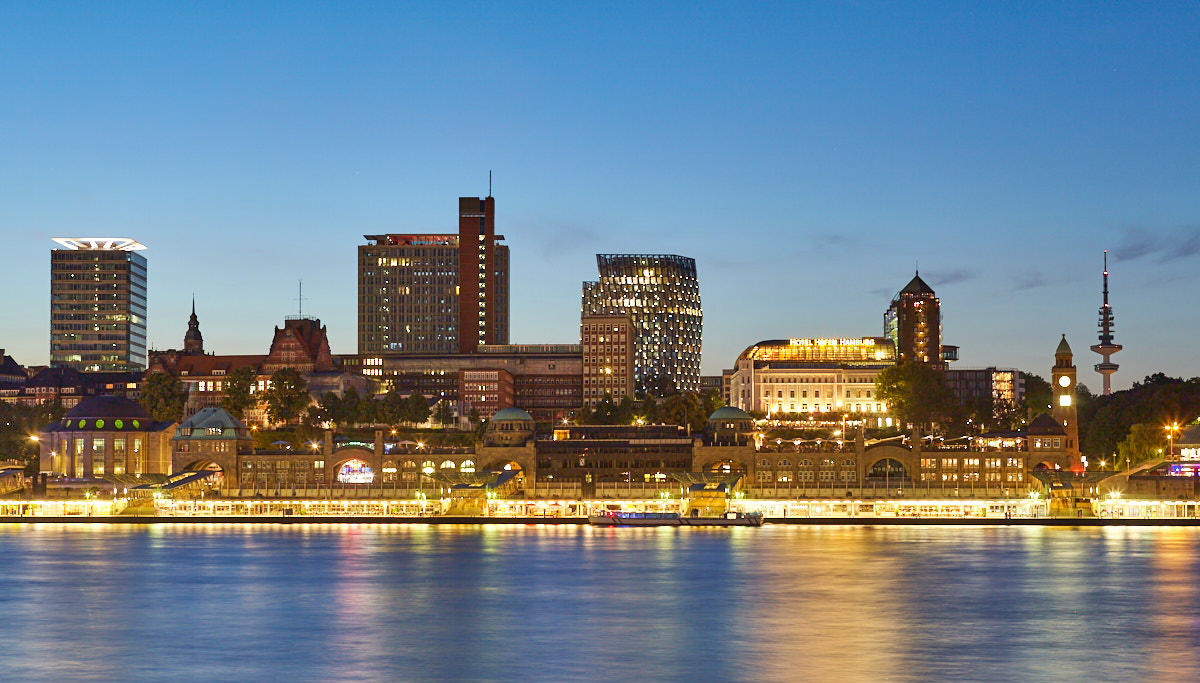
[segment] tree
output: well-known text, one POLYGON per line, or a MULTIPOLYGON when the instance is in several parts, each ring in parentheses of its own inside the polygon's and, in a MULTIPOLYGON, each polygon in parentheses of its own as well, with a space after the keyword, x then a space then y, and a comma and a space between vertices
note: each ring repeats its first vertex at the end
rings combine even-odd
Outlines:
POLYGON ((700 398, 695 393, 687 392, 674 395, 665 399, 660 407, 659 416, 662 421, 671 424, 688 427, 691 431, 703 431, 708 416, 703 411, 703 406, 700 398))
POLYGON ((381 422, 394 425, 404 420, 404 408, 405 398, 395 388, 391 388, 378 403, 376 410, 377 417, 381 422))
POLYGON ((1037 415, 1051 410, 1052 390, 1048 381, 1035 374, 1027 374, 1025 378, 1025 387, 1024 410, 1026 419, 1030 421, 1037 415))
POLYGON ((1159 456, 1166 445, 1166 441, 1162 436, 1164 432, 1151 425, 1138 423, 1132 426, 1128 435, 1118 445, 1118 452, 1122 468, 1128 468, 1150 460, 1159 456))
POLYGON ((448 402, 444 400, 439 400, 435 407, 434 418, 437 423, 444 426, 452 424, 454 420, 454 413, 448 402))
POLYGON ((404 401, 402 409, 402 420, 416 425, 426 422, 430 415, 430 409, 427 399, 422 394, 414 393, 408 396, 404 401))
POLYGON ((944 419, 950 412, 953 406, 953 396, 945 381, 944 374, 927 364, 909 361, 905 361, 882 371, 876 378, 876 391, 878 398, 887 403, 893 413, 897 415, 902 424, 910 423, 924 426, 944 419))
POLYGON ((172 373, 156 373, 145 375, 139 401, 155 421, 176 422, 181 419, 187 399, 187 392, 177 376, 172 373))
POLYGON ((286 423, 299 417, 311 401, 307 389, 307 383, 297 370, 290 368, 283 368, 276 371, 271 375, 270 386, 264 393, 264 399, 267 404, 267 413, 270 420, 277 423, 286 423))
POLYGON ((239 420, 244 418, 246 410, 254 406, 259 400, 251 392, 258 376, 252 367, 240 367, 227 374, 225 382, 225 395, 219 405, 239 420))

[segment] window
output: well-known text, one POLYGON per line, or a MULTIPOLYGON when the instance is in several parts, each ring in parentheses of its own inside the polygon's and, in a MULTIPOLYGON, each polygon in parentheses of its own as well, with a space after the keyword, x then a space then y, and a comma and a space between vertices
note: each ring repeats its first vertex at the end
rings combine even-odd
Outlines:
POLYGON ((761 470, 756 473, 756 480, 760 483, 764 483, 771 482, 773 478, 772 473, 769 471, 761 470))
POLYGON ((771 462, 766 459, 762 459, 758 461, 758 466, 764 468, 768 468, 771 466, 771 462))

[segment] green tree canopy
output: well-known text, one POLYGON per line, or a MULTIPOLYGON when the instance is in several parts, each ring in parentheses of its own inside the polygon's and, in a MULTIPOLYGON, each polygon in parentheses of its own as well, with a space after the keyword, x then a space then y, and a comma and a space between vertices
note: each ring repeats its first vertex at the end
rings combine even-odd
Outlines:
POLYGON ((439 400, 435 407, 434 414, 434 418, 437 423, 446 426, 454 423, 454 413, 449 403, 445 400, 439 400))
POLYGON ((267 415, 272 422, 283 423, 289 422, 299 418, 311 401, 307 389, 307 384, 303 377, 297 370, 290 368, 283 368, 276 371, 271 375, 270 386, 264 393, 264 398, 267 404, 267 415))
POLYGON ((416 425, 427 421, 431 413, 426 397, 418 393, 412 393, 404 401, 402 405, 402 421, 416 425))
POLYGON ((944 373, 927 364, 907 361, 885 369, 876 377, 876 393, 881 400, 886 402, 903 425, 909 423, 925 426, 945 419, 954 407, 953 395, 946 383, 944 373))
POLYGON ((249 367, 240 367, 227 374, 225 381, 224 397, 220 400, 220 406, 239 419, 244 419, 246 411, 255 405, 258 400, 251 392, 257 378, 255 371, 249 367))
POLYGON ((187 397, 187 393, 178 376, 172 373, 164 373, 156 372, 147 374, 143 381, 139 402, 156 421, 175 422, 181 420, 187 397))

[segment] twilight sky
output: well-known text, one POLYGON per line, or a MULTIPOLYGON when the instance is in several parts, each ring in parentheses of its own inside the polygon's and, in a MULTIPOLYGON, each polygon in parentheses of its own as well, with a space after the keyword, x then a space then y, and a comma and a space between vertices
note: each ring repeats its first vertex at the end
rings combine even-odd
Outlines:
POLYGON ((265 354, 275 325, 296 311, 297 280, 304 279, 304 309, 327 324, 335 354, 356 352, 356 249, 365 233, 456 231, 457 197, 486 195, 488 170, 494 171, 498 226, 512 252, 512 342, 577 343, 581 281, 596 277, 595 253, 679 253, 697 259, 705 317, 703 370, 715 375, 753 342, 770 338, 879 335, 889 298, 919 270, 942 298, 944 342, 961 346, 959 367, 1012 366, 1047 376, 1061 332, 1072 342, 1083 383, 1099 387, 1093 365, 1103 249, 1108 248, 1120 367, 1115 389, 1158 371, 1185 377, 1199 375, 1200 306, 1200 3, 894 3, 845 1, 794 3, 221 3, 0 3, 0 234, 4 235, 0 345, 25 365, 48 362, 50 237, 128 236, 148 244, 151 346, 180 346, 193 292, 208 351, 265 354))

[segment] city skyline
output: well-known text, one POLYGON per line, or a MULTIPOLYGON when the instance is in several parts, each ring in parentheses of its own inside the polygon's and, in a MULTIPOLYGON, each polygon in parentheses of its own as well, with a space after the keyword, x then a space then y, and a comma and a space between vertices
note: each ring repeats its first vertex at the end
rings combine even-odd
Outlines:
POLYGON ((3 76, 14 105, 0 115, 8 153, 1 162, 8 289, 3 347, 25 366, 49 362, 47 256, 52 238, 67 235, 126 235, 148 246, 149 342, 154 349, 181 347, 194 292, 209 351, 263 354, 263 332, 297 310, 296 281, 305 281, 304 309, 325 322, 335 354, 355 353, 356 250, 364 233, 452 233, 456 197, 487 194, 488 170, 495 170, 496 228, 511 248, 511 342, 577 343, 580 281, 592 278, 597 253, 670 253, 695 258, 706 321, 701 372, 719 375, 747 347, 765 338, 877 336, 889 301, 917 269, 941 299, 944 339, 960 347, 959 367, 1002 366, 1047 376, 1046 350, 1063 334, 1079 353, 1080 381, 1096 392, 1102 384, 1086 348, 1097 342, 1103 250, 1110 250, 1110 294, 1121 366, 1112 382, 1117 391, 1153 372, 1194 377, 1189 341, 1200 325, 1189 299, 1200 242, 1200 138, 1188 115, 1198 107, 1200 9, 1170 2, 1150 7, 915 7, 701 8, 685 14, 662 8, 359 8, 341 11, 311 7, 282 22, 266 8, 201 9, 5 7, 0 13, 0 58, 28 66, 3 76), (477 93, 489 106, 468 108, 455 99, 477 93), (478 92, 459 87, 474 77, 478 92))

